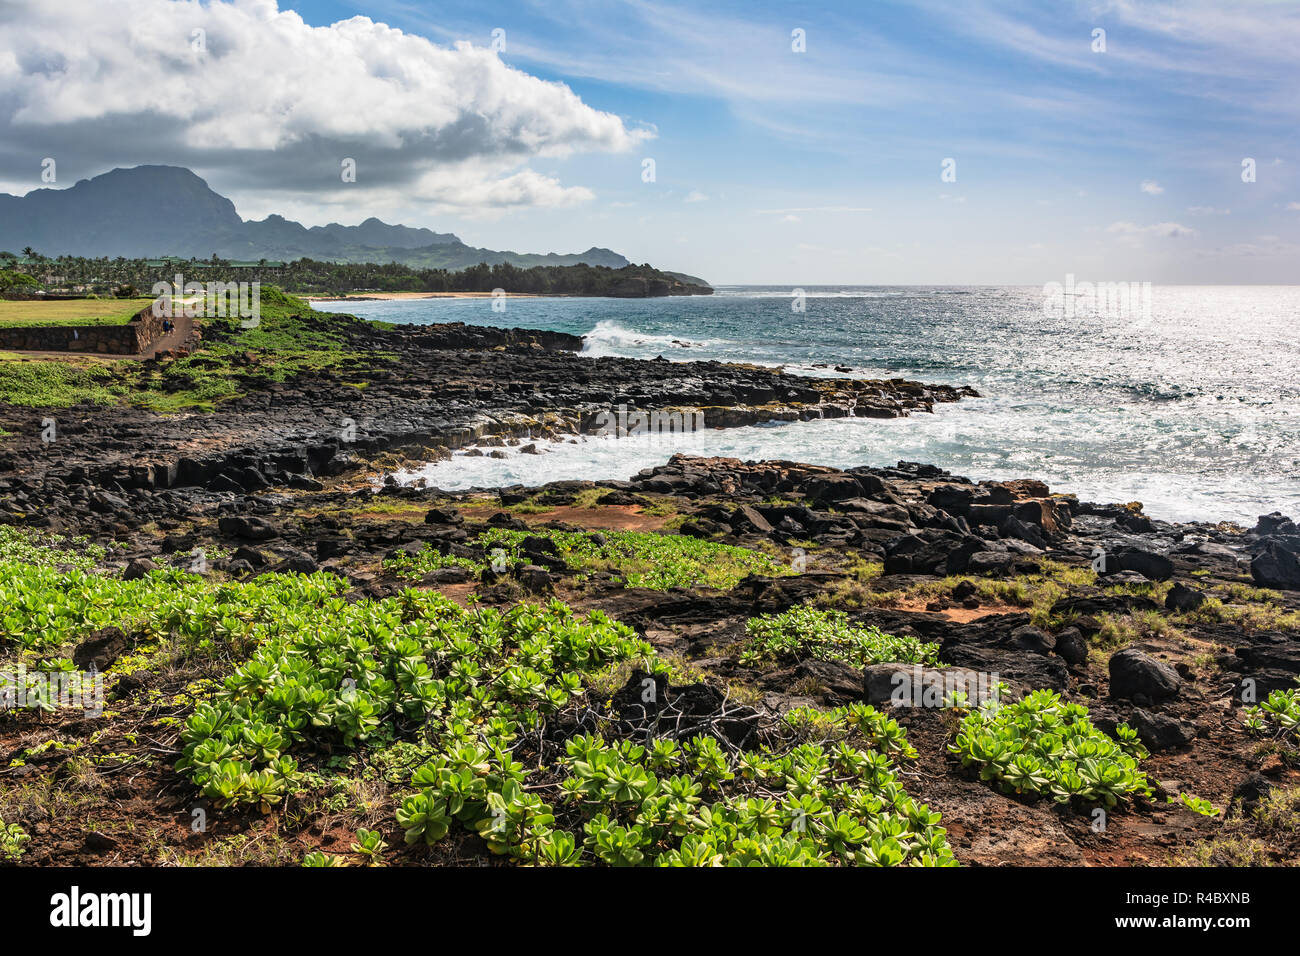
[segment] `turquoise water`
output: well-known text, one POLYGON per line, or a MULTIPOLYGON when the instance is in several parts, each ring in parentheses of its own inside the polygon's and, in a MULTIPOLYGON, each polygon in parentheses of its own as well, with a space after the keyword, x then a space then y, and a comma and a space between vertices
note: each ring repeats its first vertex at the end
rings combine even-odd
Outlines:
POLYGON ((563 477, 623 478, 680 450, 752 458, 784 458, 844 466, 925 460, 976 479, 1032 476, 1091 500, 1142 500, 1150 514, 1173 520, 1235 520, 1245 522, 1274 509, 1300 516, 1300 287, 1153 287, 1148 309, 1046 314, 1041 288, 808 287, 804 312, 793 312, 790 288, 722 288, 712 297, 639 300, 593 299, 509 299, 500 313, 485 298, 352 303, 350 312, 369 318, 426 323, 450 321, 559 330, 588 336, 585 354, 741 361, 781 366, 797 374, 836 375, 833 365, 852 366, 852 375, 901 377, 974 386, 985 396, 902 421, 846 420, 706 432, 677 439, 594 439, 553 448, 549 455, 488 459, 458 457, 423 471, 430 483, 450 489, 517 481, 531 484, 563 477))

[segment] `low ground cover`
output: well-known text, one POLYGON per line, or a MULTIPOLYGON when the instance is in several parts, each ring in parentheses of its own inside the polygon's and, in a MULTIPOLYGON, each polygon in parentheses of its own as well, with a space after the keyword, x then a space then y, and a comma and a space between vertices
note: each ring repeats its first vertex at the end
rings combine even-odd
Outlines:
POLYGON ((778 576, 794 574, 792 568, 766 553, 680 535, 632 531, 570 532, 544 528, 522 531, 492 527, 478 536, 476 543, 484 551, 484 558, 474 559, 447 554, 428 547, 413 555, 395 555, 385 560, 384 568, 407 580, 416 580, 435 569, 459 566, 478 573, 495 565, 502 569, 526 560, 524 544, 528 538, 541 538, 550 543, 548 552, 580 575, 601 572, 616 574, 628 587, 642 587, 657 590, 696 587, 730 589, 750 574, 778 576))
POLYGON ((1244 715, 1247 729, 1253 733, 1262 734, 1272 733, 1276 737, 1287 739, 1294 743, 1300 738, 1300 688, 1274 690, 1263 703, 1245 708, 1244 715))
POLYGON ((751 666, 767 662, 793 663, 807 658, 834 661, 857 667, 883 662, 913 663, 933 665, 937 663, 938 645, 907 636, 898 637, 882 632, 876 627, 853 624, 845 613, 800 605, 784 612, 752 618, 746 623, 747 640, 741 653, 740 662, 751 666))
MULTIPOLYGON (((133 582, 94 567, 104 554, 93 546, 6 529, 0 535, 0 583, 8 602, 0 651, 56 654, 110 620, 145 641, 166 640, 192 655, 234 662, 223 680, 197 696, 181 727, 179 770, 221 812, 268 812, 329 779, 328 770, 361 754, 389 780, 404 782, 393 819, 415 847, 473 839, 501 858, 537 865, 949 865, 954 863, 939 816, 904 790, 896 763, 915 755, 896 721, 866 705, 773 717, 745 710, 746 736, 739 742, 728 734, 725 710, 709 706, 684 722, 672 708, 674 669, 628 628, 597 611, 582 614, 557 601, 506 609, 464 608, 434 592, 407 590, 386 599, 344 600, 345 581, 331 575, 270 574, 244 583, 217 583, 182 571, 154 571, 133 582), (627 710, 627 686, 637 695, 636 716, 627 710), (625 689, 609 693, 623 673, 630 673, 625 689)), ((370 862, 381 861, 384 841, 368 829, 357 831, 354 853, 370 862)), ((23 835, 7 828, 5 853, 18 853, 23 835)), ((332 853, 313 853, 308 864, 340 862, 332 853)))
POLYGON ((1131 795, 1152 793, 1145 775, 1138 768, 1139 761, 1148 755, 1133 729, 1120 723, 1115 740, 1093 726, 1086 706, 1065 702, 1054 692, 1040 689, 1013 703, 987 706, 967 712, 949 749, 966 766, 976 767, 982 780, 996 782, 1004 792, 1048 796, 1060 803, 1104 804, 1108 809, 1131 795))
POLYGON ((2 353, 0 357, 0 403, 28 407, 65 407, 82 402, 101 405, 116 404, 129 390, 112 364, 79 358, 34 360, 16 353, 2 353))

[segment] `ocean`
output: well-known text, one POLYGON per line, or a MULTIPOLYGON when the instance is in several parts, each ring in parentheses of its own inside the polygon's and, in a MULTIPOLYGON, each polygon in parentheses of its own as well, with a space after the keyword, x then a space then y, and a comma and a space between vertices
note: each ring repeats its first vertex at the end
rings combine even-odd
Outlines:
POLYGON ((807 375, 906 378, 974 387, 983 395, 902 420, 848 419, 703 431, 681 437, 599 438, 549 446, 549 453, 496 459, 458 456, 420 471, 430 484, 449 490, 571 478, 625 478, 680 451, 751 459, 780 458, 845 467, 923 461, 978 480, 1032 477, 1091 501, 1143 501, 1147 514, 1168 520, 1236 521, 1250 526, 1258 515, 1277 510, 1300 518, 1300 286, 1153 286, 1124 300, 1088 296, 1082 286, 1047 303, 1042 287, 805 287, 799 312, 790 287, 721 287, 710 297, 646 299, 511 298, 499 313, 487 298, 355 302, 348 310, 365 318, 417 323, 448 322, 558 330, 587 336, 586 355, 749 362, 807 375))

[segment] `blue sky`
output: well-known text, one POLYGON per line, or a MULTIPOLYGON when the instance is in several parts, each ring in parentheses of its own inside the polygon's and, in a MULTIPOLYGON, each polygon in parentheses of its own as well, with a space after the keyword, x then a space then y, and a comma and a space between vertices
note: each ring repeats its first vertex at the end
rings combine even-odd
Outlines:
MULTIPOLYGON (((359 170, 385 169, 384 189, 329 192, 261 173, 302 147, 303 133, 285 134, 258 156, 195 152, 193 136, 180 156, 253 218, 279 211, 305 222, 357 222, 369 215, 454 232, 472 244, 526 251, 576 251, 595 244, 720 283, 1034 283, 1076 276, 1099 281, 1291 282, 1300 268, 1300 8, 1280 0, 1146 2, 863 0, 839 3, 447 2, 284 0, 278 7, 321 29, 360 16, 452 50, 459 40, 483 49, 503 29, 502 64, 545 83, 511 92, 500 77, 482 81, 458 121, 481 126, 452 178, 437 170, 449 127, 430 117, 421 136, 380 126, 357 158, 359 170), (581 103, 559 104, 546 90, 564 83, 581 103), (955 160, 955 182, 940 179, 944 159, 955 160), (805 31, 806 51, 791 49, 794 29, 805 31), (646 158, 655 160, 655 181, 642 181, 646 158), (1254 182, 1243 182, 1242 162, 1254 160, 1254 182), (402 176, 420 177, 419 188, 405 188, 402 176)), ((410 67, 422 54, 366 26, 366 64, 374 79, 421 88, 410 67)), ((335 108, 370 117, 385 108, 341 90, 330 93, 335 108)), ((487 75, 480 66, 438 75, 438 90, 458 90, 487 75)), ((274 0, 236 0, 261 18, 275 12, 274 0)), ((324 39, 320 30, 299 37, 308 53, 324 39)))

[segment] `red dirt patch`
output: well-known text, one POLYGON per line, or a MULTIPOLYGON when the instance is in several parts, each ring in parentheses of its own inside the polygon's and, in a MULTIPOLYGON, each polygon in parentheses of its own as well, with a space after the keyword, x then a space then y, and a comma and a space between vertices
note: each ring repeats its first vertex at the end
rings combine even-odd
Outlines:
POLYGON ((1019 613, 1023 613, 1025 609, 1009 606, 983 606, 973 609, 958 607, 932 611, 926 606, 929 602, 923 599, 905 600, 891 607, 896 610, 912 613, 930 613, 939 615, 954 623, 964 624, 986 617, 996 617, 1019 613))
POLYGON ((558 506, 546 512, 519 515, 526 523, 539 524, 556 520, 593 530, 654 531, 662 529, 667 520, 666 516, 645 515, 639 505, 605 505, 592 507, 558 506))

